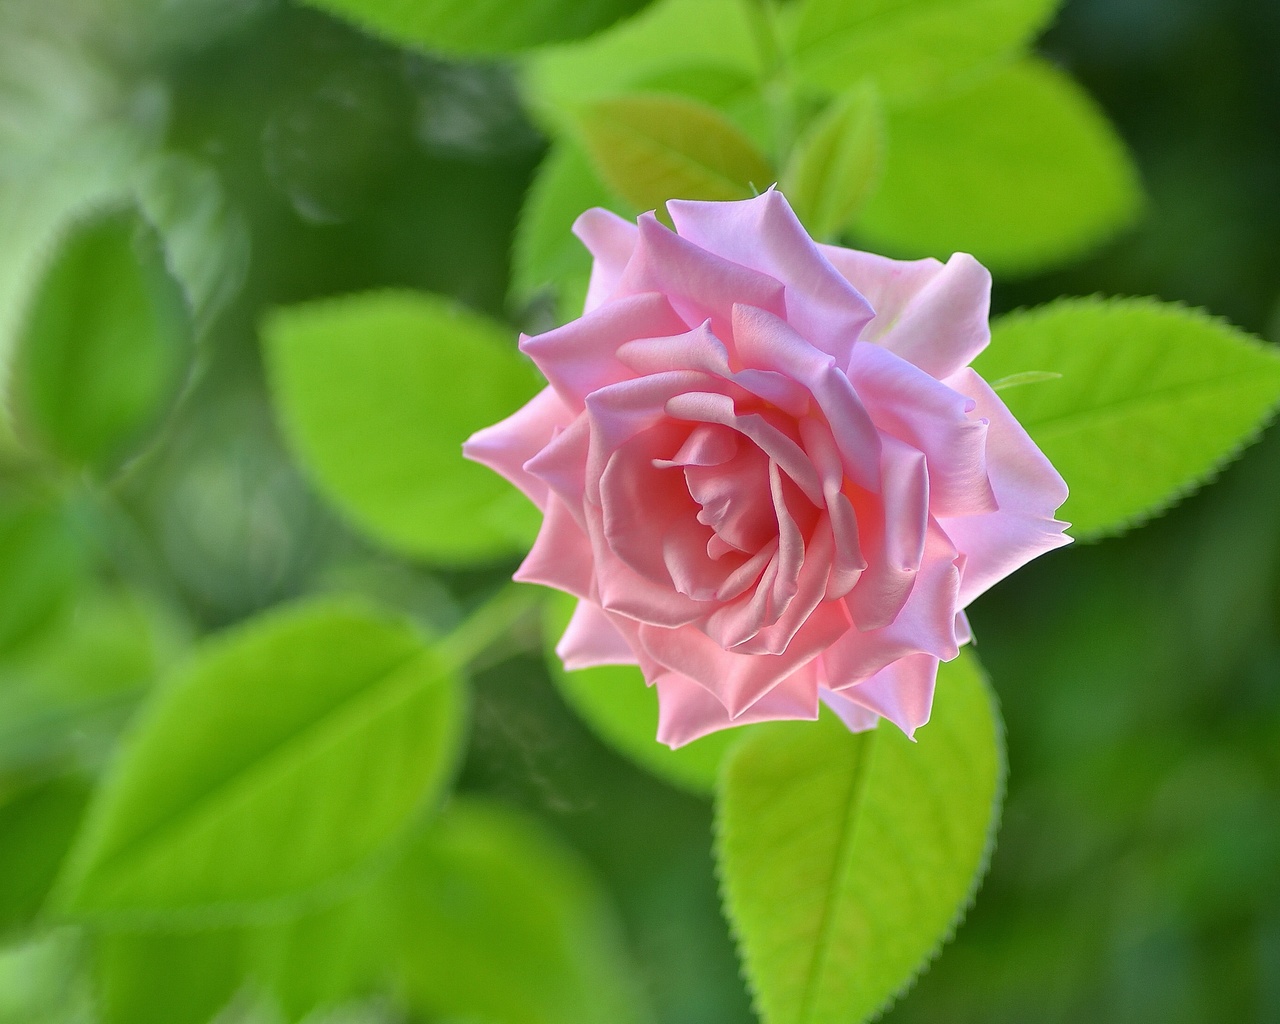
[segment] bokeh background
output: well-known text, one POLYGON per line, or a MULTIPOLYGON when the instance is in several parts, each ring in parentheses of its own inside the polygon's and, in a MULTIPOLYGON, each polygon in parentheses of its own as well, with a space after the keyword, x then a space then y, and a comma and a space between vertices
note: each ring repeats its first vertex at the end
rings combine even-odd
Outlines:
MULTIPOLYGON (((138 4, 47 0, 74 45, 44 54, 0 46, 0 120, 35 148, 83 143, 96 107, 125 108, 169 147, 213 167, 244 232, 232 241, 233 297, 212 324, 188 383, 147 450, 98 487, 78 489, 50 515, 40 472, 12 453, 0 468, 0 568, 9 601, 0 612, 0 830, 1 1021, 89 1020, 63 953, 32 943, 40 879, 23 880, 50 857, 5 843, 27 814, 48 814, 73 829, 91 777, 141 694, 191 639, 303 593, 339 588, 371 594, 443 630, 512 569, 434 572, 385 555, 347 530, 300 477, 279 438, 264 383, 257 325, 270 307, 387 285, 437 291, 516 325, 531 312, 507 305, 510 245, 521 200, 548 143, 522 108, 514 74, 500 62, 464 63, 398 50, 317 11, 276 2, 138 4), (46 89, 64 123, 21 124, 17 89, 46 89), (44 530, 41 560, 17 581, 3 545, 44 530), (71 606, 81 627, 72 642, 62 630, 71 606)), ((907 1022, 1280 1022, 1280 437, 1272 430, 1208 488, 1131 535, 1048 555, 979 600, 971 619, 1007 721, 1010 774, 999 847, 976 905, 940 959, 885 1020, 907 1022)), ((1261 336, 1280 341, 1280 9, 1267 0, 1069 0, 1038 48, 1090 90, 1133 151, 1148 197, 1138 225, 1063 271, 996 284, 997 312, 1072 294, 1148 295, 1204 307, 1261 336)), ((562 702, 532 649, 490 665, 476 677, 471 740, 459 788, 524 805, 593 865, 617 906, 643 982, 662 1024, 743 1024, 753 1019, 718 902, 710 855, 711 805, 659 782, 599 743, 562 702)))

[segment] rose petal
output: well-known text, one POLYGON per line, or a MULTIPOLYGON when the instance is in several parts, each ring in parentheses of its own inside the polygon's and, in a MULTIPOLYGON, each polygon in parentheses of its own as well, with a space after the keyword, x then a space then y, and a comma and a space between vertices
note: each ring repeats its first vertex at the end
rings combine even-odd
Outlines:
POLYGON ((944 529, 967 558, 958 599, 961 608, 1010 573, 1044 552, 1071 542, 1063 532, 1069 525, 1054 518, 1054 513, 1068 497, 1066 483, 989 386, 973 370, 965 368, 948 379, 947 384, 976 401, 975 413, 989 421, 987 453, 988 473, 1000 511, 988 515, 939 519, 944 529))
POLYGON ((857 348, 851 364, 850 378, 878 429, 890 433, 924 454, 928 468, 930 508, 935 515, 974 515, 995 511, 996 504, 987 475, 986 462, 987 423, 979 417, 969 415, 975 406, 973 400, 944 385, 905 360, 879 347, 868 345, 857 348))
POLYGON ((867 731, 876 727, 881 719, 879 715, 835 691, 821 687, 819 693, 821 701, 837 714, 851 732, 867 731))
POLYGON ((859 683, 834 691, 839 695, 893 722, 910 738, 914 738, 915 731, 929 720, 939 662, 937 658, 922 654, 913 654, 896 660, 869 678, 859 683))
POLYGON ((721 338, 729 338, 732 305, 736 302, 746 302, 782 315, 786 310, 783 285, 772 278, 708 252, 660 224, 652 214, 643 214, 638 221, 639 241, 618 285, 619 295, 655 291, 664 294, 688 326, 692 327, 710 319, 714 333, 721 338))
POLYGON ((739 303, 733 310, 733 339, 738 356, 750 366, 777 371, 805 386, 820 407, 840 448, 848 476, 865 490, 878 491, 879 436, 847 375, 830 356, 814 348, 783 320, 766 310, 739 303))
POLYGON ((615 290, 635 247, 638 236, 636 225, 602 208, 592 208, 580 215, 572 226, 573 233, 582 241, 593 257, 593 262, 584 311, 590 313, 608 299, 615 290))
POLYGON ((568 507, 553 495, 548 499, 541 528, 533 546, 513 577, 516 581, 543 585, 566 591, 581 599, 590 598, 594 587, 593 555, 590 543, 568 507))
POLYGON ((801 225, 783 194, 771 188, 758 197, 740 202, 709 202, 673 200, 666 205, 680 235, 706 250, 775 279, 785 286, 786 319, 809 343, 834 359, 840 368, 846 367, 856 340, 874 315, 871 303, 833 265, 801 225))
POLYGON ((636 339, 685 333, 686 328, 665 297, 655 291, 619 298, 557 329, 533 336, 522 336, 520 347, 535 363, 570 408, 581 411, 586 396, 604 386, 631 378, 633 374, 618 360, 618 349, 636 339))
POLYGON ((781 719, 817 720, 818 714, 818 686, 815 673, 809 668, 802 668, 781 682, 768 694, 751 707, 733 717, 713 694, 693 680, 674 672, 663 673, 656 678, 659 701, 658 740, 674 749, 715 731, 754 722, 781 719))
POLYGON ((859 493, 853 496, 858 521, 860 548, 867 564, 846 600, 858 629, 866 631, 882 628, 892 622, 909 598, 923 558, 929 523, 927 468, 922 454, 892 436, 882 438, 882 494, 877 498, 859 493))
POLYGON ((463 445, 463 456, 493 469, 514 484, 541 509, 546 507, 547 487, 544 481, 525 469, 525 463, 547 445, 557 431, 572 421, 574 415, 551 388, 545 388, 524 406, 505 419, 472 435, 463 445))
POLYGON ((637 659, 630 646, 602 609, 590 601, 580 600, 555 650, 568 671, 606 665, 637 664, 637 659))
POLYGON ((826 245, 820 247, 824 255, 853 286, 865 295, 877 314, 863 332, 862 338, 886 348, 940 380, 970 363, 990 342, 988 321, 991 279, 989 272, 970 255, 958 252, 944 265, 934 259, 899 261, 864 252, 826 245))

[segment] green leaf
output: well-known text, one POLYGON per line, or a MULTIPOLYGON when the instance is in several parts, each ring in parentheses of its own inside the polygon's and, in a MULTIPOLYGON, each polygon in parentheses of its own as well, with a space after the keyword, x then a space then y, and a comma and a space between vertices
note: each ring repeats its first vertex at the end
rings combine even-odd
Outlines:
POLYGON ((866 202, 878 182, 884 148, 882 116, 878 97, 873 88, 861 87, 837 98, 814 122, 798 142, 782 175, 781 189, 787 196, 800 219, 814 237, 831 240, 842 233, 866 202))
POLYGON ((0 577, 0 654, 5 653, 29 638, 54 618, 70 596, 87 563, 85 538, 70 504, 57 495, 26 489, 0 487, 0 564, 5 568, 0 577))
POLYGON ((948 938, 972 898, 986 865, 997 821, 1004 763, 1001 725, 977 661, 967 653, 941 668, 932 718, 913 743, 885 721, 868 733, 852 734, 834 717, 757 729, 729 754, 722 777, 717 812, 717 854, 725 906, 738 938, 747 975, 763 1024, 851 1024, 869 1019, 903 991, 948 938))
POLYGON ((511 293, 516 302, 527 302, 543 289, 555 286, 561 293, 561 323, 581 314, 581 305, 575 310, 564 309, 564 300, 580 290, 574 286, 580 283, 583 296, 592 263, 590 253, 570 229, 580 214, 592 207, 614 207, 616 202, 599 180, 585 155, 570 140, 562 139, 555 143, 539 167, 525 199, 516 231, 513 249, 511 293))
POLYGON ((739 0, 656 0, 638 15, 589 40, 546 49, 530 55, 525 66, 525 80, 536 111, 554 124, 563 124, 566 113, 574 111, 583 103, 629 90, 640 83, 694 64, 757 78, 759 71, 758 56, 745 5, 739 0))
POLYGON ((249 971, 274 998, 287 1021, 298 1021, 317 1011, 369 994, 388 972, 393 953, 388 897, 393 900, 397 894, 388 892, 381 878, 336 903, 316 909, 246 936, 251 958, 249 971))
POLYGON ((1003 400, 1066 479, 1071 493, 1059 516, 1074 524, 1073 535, 1084 538, 1114 533, 1159 512, 1213 475, 1256 435, 1280 399, 1280 358, 1275 349, 1202 312, 1147 299, 1062 299, 1036 309, 1011 314, 995 322, 992 344, 975 362, 975 369, 990 381, 1028 370, 1062 375, 1058 378, 1002 391, 1003 400))
POLYGON ((181 291, 166 269, 158 237, 132 209, 96 216, 71 228, 32 298, 20 336, 14 380, 14 405, 20 434, 29 436, 42 448, 71 465, 102 465, 117 462, 148 427, 154 424, 175 394, 190 353, 190 326, 181 291))
POLYGON ((30 641, 0 663, 0 772, 42 772, 69 761, 94 770, 107 758, 128 714, 145 691, 176 658, 185 641, 185 631, 170 611, 136 594, 115 588, 86 585, 64 602, 62 608, 30 641))
POLYGON ((236 296, 248 269, 250 241, 246 220, 230 205, 215 172, 206 165, 180 154, 164 153, 145 162, 138 173, 135 191, 140 209, 162 238, 166 265, 181 287, 199 332, 236 296))
POLYGON ((602 180, 622 198, 641 211, 659 208, 669 199, 730 200, 748 198, 775 182, 773 171, 754 143, 714 107, 681 97, 635 93, 595 101, 581 111, 579 122, 583 143, 602 180))
POLYGON ((454 675, 407 624, 354 602, 315 601, 263 616, 209 641, 152 697, 100 791, 56 893, 60 906, 71 913, 147 923, 209 918, 210 911, 233 915, 252 905, 285 900, 346 879, 387 848, 441 792, 453 769, 460 744, 462 694, 454 675))
POLYGON ((749 726, 716 732, 675 750, 657 742, 658 706, 656 690, 646 685, 638 666, 603 666, 567 672, 553 648, 567 626, 577 599, 556 591, 546 603, 545 629, 548 670, 562 697, 603 741, 644 769, 678 787, 700 794, 709 794, 714 790, 721 764, 728 749, 749 730, 749 726))
POLYGON ((490 54, 505 53, 588 36, 641 9, 646 0, 306 0, 314 6, 347 19, 398 44, 419 46, 459 54, 490 54))
POLYGON ((42 905, 78 827, 90 793, 90 783, 80 776, 62 776, 25 785, 0 798, 0 933, 8 933, 31 924, 42 905))
POLYGON ((867 77, 872 77, 886 94, 894 98, 930 95, 960 76, 1023 48, 1046 26, 1061 0, 803 0, 791 48, 795 70, 806 82, 831 91, 840 91, 867 77))
POLYGON ((451 805, 437 823, 419 838, 392 879, 399 932, 401 986, 412 1008, 432 1019, 457 1017, 499 1024, 635 1024, 651 1019, 626 962, 617 924, 597 884, 577 858, 522 815, 493 803, 465 799, 451 805))
POLYGON ((453 564, 481 562, 526 549, 538 530, 539 514, 529 502, 513 498, 510 485, 489 470, 462 459, 461 444, 475 431, 510 414, 537 391, 540 377, 516 349, 512 331, 434 295, 381 291, 280 309, 270 316, 263 331, 274 400, 286 434, 299 461, 319 490, 363 532, 403 554, 453 564))
POLYGON ((206 1024, 221 1009, 228 1004, 240 985, 244 974, 243 947, 240 934, 231 928, 185 932, 106 932, 98 936, 95 943, 95 977, 98 1007, 103 1024, 206 1024))
POLYGON ((1029 61, 1010 66, 966 90, 911 107, 890 110, 887 124, 888 148, 881 183, 856 226, 859 239, 872 249, 910 257, 968 251, 998 273, 1026 272, 1073 258, 1133 220, 1142 199, 1137 176, 1120 139, 1087 95, 1067 76, 1043 62, 1029 61))

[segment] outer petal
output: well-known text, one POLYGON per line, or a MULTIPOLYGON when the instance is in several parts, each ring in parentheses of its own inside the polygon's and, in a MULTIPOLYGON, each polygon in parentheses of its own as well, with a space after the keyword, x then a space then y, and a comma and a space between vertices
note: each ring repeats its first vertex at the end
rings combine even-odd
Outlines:
POLYGON ((803 668, 782 681, 767 696, 733 718, 715 696, 692 679, 673 672, 664 673, 656 678, 660 709, 657 739, 674 749, 710 733, 733 726, 768 720, 815 720, 818 716, 818 681, 814 668, 803 668))
POLYGON ((685 325, 661 294, 650 292, 621 298, 560 327, 536 336, 522 336, 520 349, 531 358, 568 406, 576 411, 582 410, 585 396, 604 386, 634 376, 618 360, 616 354, 620 347, 637 338, 660 337, 685 331, 685 325))
POLYGON ((728 338, 732 305, 737 302, 745 302, 781 315, 785 314, 784 286, 775 279, 713 254, 664 227, 649 213, 639 218, 639 241, 618 285, 618 295, 657 291, 665 295, 690 328, 710 319, 717 337, 728 338))
POLYGON ((988 321, 991 279, 988 271, 971 256, 958 252, 944 265, 937 260, 899 261, 864 252, 832 246, 820 246, 827 258, 870 302, 877 314, 863 333, 863 340, 874 341, 941 380, 970 362, 990 341, 988 321))
POLYGON ((909 737, 914 738, 915 730, 926 723, 930 716, 939 660, 923 653, 900 658, 863 682, 837 690, 837 694, 893 722, 909 737))
POLYGON ((986 472, 987 421, 971 414, 976 402, 921 371, 918 367, 886 350, 872 345, 863 345, 854 352, 849 377, 877 427, 902 440, 924 454, 928 466, 930 507, 935 515, 971 515, 995 511, 996 503, 986 472))
POLYGON ((580 600, 561 639, 555 649, 567 670, 574 670, 604 665, 637 664, 637 659, 629 644, 602 609, 591 601, 580 600))
POLYGON ((935 523, 930 528, 924 558, 907 602, 892 621, 879 629, 865 631, 849 630, 823 653, 829 688, 839 690, 862 681, 899 659, 922 652, 944 661, 954 658, 959 652, 956 610, 960 579, 959 558, 940 528, 935 523))
POLYGON ((1068 495, 1066 483, 989 386, 973 370, 965 368, 948 379, 948 385, 977 401, 976 413, 989 420, 987 453, 988 471, 1000 511, 988 515, 939 519, 943 528, 966 558, 959 596, 961 608, 1003 578, 1042 553, 1071 542, 1063 532, 1068 525, 1053 517, 1068 495))
POLYGON ((610 297, 615 290, 634 249, 638 234, 635 224, 601 208, 594 208, 586 211, 578 217, 572 228, 574 234, 583 242, 594 258, 593 266, 586 299, 584 312, 590 313, 610 297))
POLYGON ((800 224, 783 194, 771 188, 758 197, 740 202, 706 202, 673 200, 666 204, 679 234, 706 250, 771 277, 785 285, 786 319, 807 341, 835 359, 840 368, 846 367, 854 344, 874 314, 871 305, 848 279, 840 274, 800 224))
POLYGON ((524 464, 546 446, 556 432, 570 423, 575 415, 561 400, 551 388, 545 388, 524 406, 505 419, 472 435, 463 445, 463 456, 491 468, 513 483, 541 509, 546 507, 548 492, 547 484, 524 469, 524 464))
POLYGON ((514 575, 515 581, 539 584, 566 591, 582 599, 590 597, 594 588, 593 557, 589 540, 565 504, 553 496, 548 501, 542 526, 533 547, 514 575))
POLYGON ((838 715, 851 732, 861 732, 875 728, 881 719, 880 715, 860 705, 838 692, 822 687, 820 691, 820 700, 838 715))

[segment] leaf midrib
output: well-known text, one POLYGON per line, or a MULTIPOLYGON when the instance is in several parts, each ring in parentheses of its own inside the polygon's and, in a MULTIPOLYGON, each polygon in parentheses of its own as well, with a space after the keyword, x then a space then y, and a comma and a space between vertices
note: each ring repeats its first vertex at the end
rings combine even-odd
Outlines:
POLYGON ((851 860, 848 854, 852 846, 859 819, 858 811, 865 791, 868 763, 877 732, 873 730, 855 737, 856 743, 854 761, 851 769, 844 811, 840 823, 840 833, 828 886, 821 910, 818 931, 803 990, 797 1022, 803 1024, 809 1020, 819 983, 828 955, 834 923, 834 905, 843 889, 851 860))
POLYGON ((370 712, 375 712, 379 704, 399 688, 391 684, 416 660, 425 658, 426 652, 420 649, 410 652, 376 673, 347 696, 292 733, 262 756, 250 760, 218 778, 174 813, 158 819, 89 869, 81 876, 81 888, 90 878, 109 879, 119 864, 151 850, 168 835, 179 832, 207 808, 243 790, 254 778, 270 778, 297 748, 323 747, 327 732, 334 740, 370 716, 359 711, 361 705, 370 705, 370 712))
POLYGON ((1236 390, 1240 381, 1245 378, 1256 380, 1260 375, 1260 368, 1251 368, 1215 378, 1209 385, 1194 381, 1181 383, 1157 390, 1144 392, 1083 409, 1037 418, 1032 414, 1019 417, 1026 428, 1037 428, 1037 439, 1069 432, 1078 421, 1096 419, 1105 421, 1137 412, 1143 406, 1171 405, 1190 399, 1213 396, 1224 391, 1236 390))

